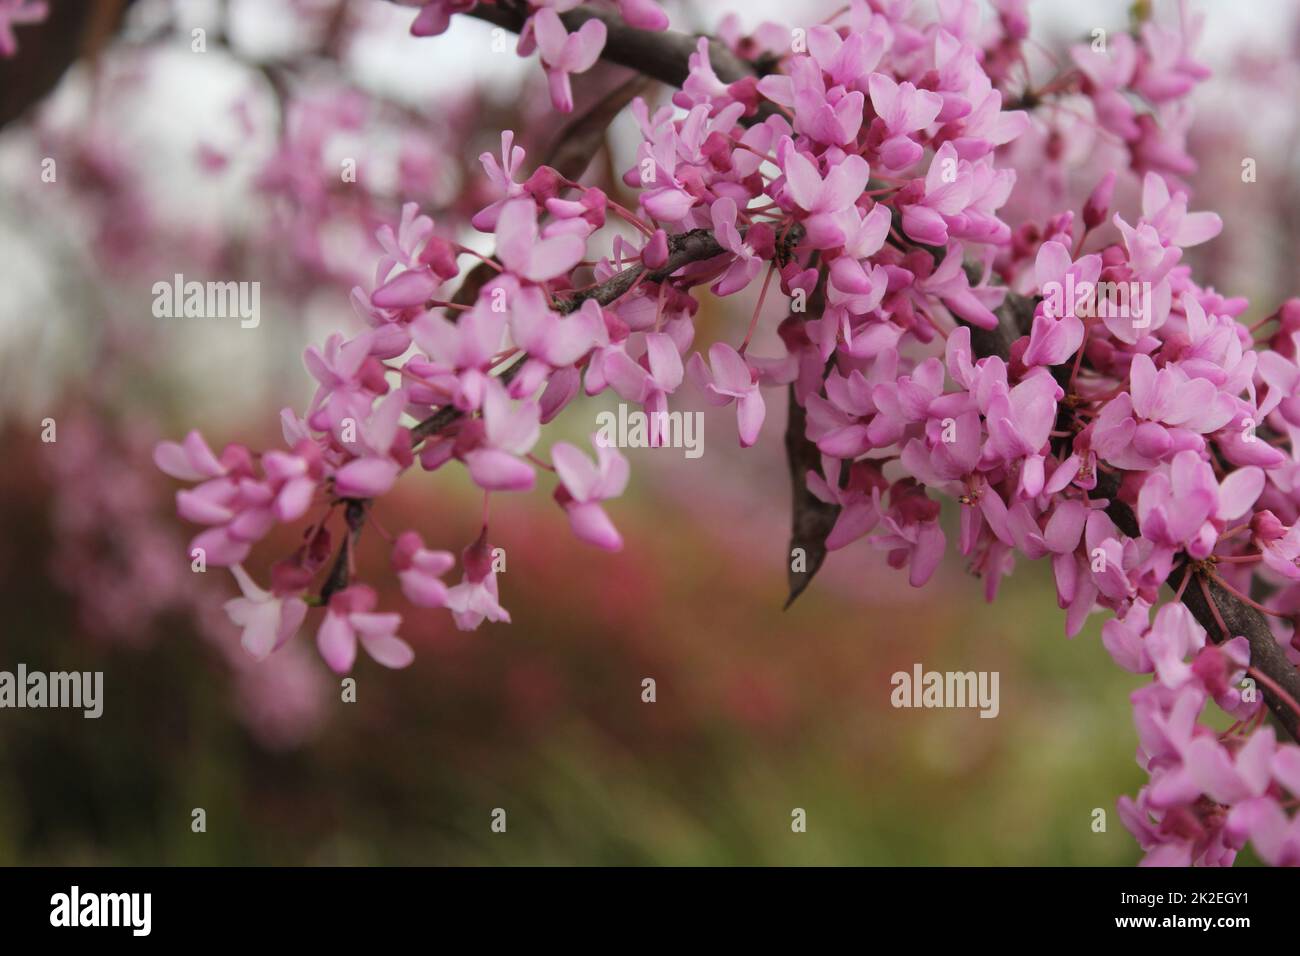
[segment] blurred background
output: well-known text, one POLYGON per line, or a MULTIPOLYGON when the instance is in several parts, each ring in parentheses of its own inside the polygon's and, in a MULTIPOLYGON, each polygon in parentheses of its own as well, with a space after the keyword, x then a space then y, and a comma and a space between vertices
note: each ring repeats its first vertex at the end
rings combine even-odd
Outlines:
MULTIPOLYGON (((1021 564, 991 604, 955 555, 920 592, 864 541, 832 555, 811 588, 783 613, 789 526, 783 396, 769 392, 769 421, 758 448, 736 449, 731 409, 706 418, 704 456, 632 449, 632 486, 610 509, 627 547, 611 557, 576 542, 547 491, 493 498, 493 542, 509 555, 500 589, 514 623, 458 632, 444 613, 409 608, 390 583, 384 542, 362 538, 361 576, 381 588, 380 607, 401 608, 416 664, 397 673, 360 659, 353 704, 314 653, 314 621, 263 665, 246 658, 220 606, 236 589, 226 572, 191 573, 171 482, 149 460, 153 443, 199 427, 212 444, 277 445, 279 408, 303 408, 313 392, 300 353, 338 328, 356 328, 348 291, 372 280, 375 229, 413 200, 448 234, 486 250, 467 217, 493 198, 476 159, 513 128, 536 166, 560 130, 535 61, 490 51, 491 27, 459 17, 441 38, 409 37, 414 10, 375 0, 53 2, 50 25, 18 28, 19 55, 0 66, 0 669, 104 671, 105 708, 97 721, 70 710, 0 710, 0 864, 1133 864, 1141 855, 1113 807, 1141 784, 1127 695, 1145 681, 1116 668, 1098 641, 1100 618, 1068 642, 1047 566, 1021 564), (177 273, 261 282, 261 325, 154 318, 152 285, 177 273), (927 669, 1000 671, 1000 712, 891 709, 889 675, 918 661, 927 669), (340 184, 340 162, 356 159, 358 183, 340 184), (507 810, 507 833, 490 831, 492 809, 507 810), (793 809, 806 810, 807 833, 791 832, 793 809), (206 833, 191 832, 193 809, 206 810, 206 833), (656 702, 642 702, 642 679, 656 681, 656 702), (57 442, 41 441, 44 419, 56 422, 57 442), (1094 808, 1107 811, 1106 832, 1093 831, 1094 808)), ((1249 323, 1294 292, 1300 217, 1294 104, 1300 39, 1288 2, 1206 3, 1188 5, 1207 19, 1198 50, 1216 75, 1196 92, 1197 116, 1188 127, 1193 207, 1218 210, 1226 230, 1195 259, 1221 293, 1251 297, 1249 323), (1258 183, 1240 182, 1244 157, 1258 160, 1258 183)), ((476 535, 480 497, 454 473, 413 472, 378 509, 382 524, 417 528, 431 546, 457 550, 476 535)), ((1068 44, 1129 25, 1128 4, 1033 1, 1031 65, 1040 84, 1055 74, 1068 44)), ((1064 209, 1081 202, 1104 169, 1122 162, 1104 141, 1048 115, 1030 136, 1062 138, 1059 160, 1021 173, 1054 177, 1064 209)), ((585 176, 632 206, 616 176, 631 165, 637 128, 624 113, 585 176)), ((748 319, 753 298, 717 303, 706 296, 698 324, 701 348, 748 319)), ((675 29, 716 30, 724 4, 668 3, 675 29)), ((601 401, 572 405, 542 440, 583 440, 601 401)), ((575 80, 579 112, 627 77, 604 65, 575 80)), ((745 2, 730 32, 791 16, 789 4, 745 2)), ((286 531, 253 552, 254 578, 297 542, 286 531)), ((800 22, 815 23, 840 4, 799 4, 800 22)), ((754 351, 778 354, 773 310, 754 351)), ((1010 206, 1012 227, 1051 212, 1010 206)), ((1122 185, 1118 207, 1133 213, 1136 178, 1122 185)))

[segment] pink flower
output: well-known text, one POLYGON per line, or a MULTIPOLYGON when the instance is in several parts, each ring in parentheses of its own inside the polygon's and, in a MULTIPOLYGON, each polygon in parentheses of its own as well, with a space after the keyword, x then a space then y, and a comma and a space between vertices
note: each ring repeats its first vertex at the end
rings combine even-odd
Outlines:
POLYGON ((460 315, 458 322, 450 322, 440 312, 430 311, 419 317, 411 326, 412 336, 419 347, 438 365, 459 372, 472 369, 486 371, 501 346, 507 320, 507 312, 492 308, 494 289, 502 289, 504 298, 508 301, 512 292, 518 292, 518 284, 504 277, 484 289, 473 309, 460 315))
POLYGON ((1147 469, 1181 451, 1204 449, 1203 435, 1216 431, 1228 424, 1238 411, 1233 397, 1221 391, 1208 379, 1190 376, 1174 361, 1157 370, 1149 356, 1138 354, 1133 357, 1130 368, 1130 393, 1122 393, 1104 406, 1096 421, 1093 436, 1093 447, 1103 459, 1121 468, 1147 469))
POLYGON ((818 171, 817 164, 787 139, 782 144, 782 170, 785 174, 787 191, 791 199, 808 217, 805 223, 808 241, 814 248, 830 248, 845 242, 846 236, 840 221, 841 214, 857 200, 865 190, 869 177, 869 166, 859 155, 850 155, 831 165, 824 178, 818 171))
POLYGON ((1252 516, 1251 527, 1253 541, 1259 547, 1265 566, 1291 580, 1300 580, 1300 522, 1286 528, 1270 510, 1261 510, 1252 516))
POLYGON ((1188 195, 1180 190, 1171 195, 1164 177, 1148 171, 1143 179, 1142 201, 1143 221, 1148 222, 1168 244, 1180 247, 1191 247, 1212 239, 1222 231, 1222 219, 1214 212, 1201 212, 1189 213, 1187 209, 1188 195))
POLYGON ((470 222, 474 227, 485 232, 495 231, 501 209, 508 201, 527 195, 524 185, 516 182, 515 177, 526 156, 525 149, 514 144, 514 131, 506 130, 501 133, 501 157, 500 161, 489 152, 481 153, 479 160, 489 181, 503 193, 503 197, 476 213, 470 222))
POLYGON ((1122 92, 1131 82, 1137 63, 1137 48, 1132 36, 1126 33, 1118 32, 1108 39, 1108 48, 1105 53, 1096 52, 1088 43, 1070 47, 1071 58, 1088 79, 1085 89, 1091 99, 1098 123, 1105 129, 1126 140, 1135 140, 1139 134, 1133 105, 1122 92))
POLYGON ((815 142, 838 146, 852 143, 857 137, 863 120, 864 94, 859 90, 847 90, 838 84, 827 88, 819 65, 810 57, 797 57, 788 62, 788 75, 772 74, 758 81, 758 90, 770 99, 793 110, 795 131, 815 142))
POLYGON ((1120 798, 1117 809, 1121 820, 1147 854, 1139 865, 1146 867, 1186 867, 1194 864, 1231 866, 1236 854, 1236 848, 1228 843, 1230 836, 1225 827, 1226 818, 1209 807, 1197 805, 1169 808, 1154 806, 1151 800, 1151 785, 1142 789, 1136 801, 1126 796, 1120 798))
POLYGON ((296 443, 292 452, 270 450, 263 454, 261 463, 265 474, 275 493, 275 498, 272 508, 278 521, 288 523, 296 520, 306 513, 324 474, 322 455, 319 445, 308 439, 303 439, 296 443))
MULTIPOLYGON (((674 222, 684 219, 698 199, 676 175, 679 164, 679 138, 670 125, 649 130, 640 148, 638 159, 641 168, 630 170, 625 180, 629 185, 642 187, 640 198, 641 206, 652 219, 674 222), (641 171, 646 169, 652 174, 643 180, 641 171)), ((640 114, 643 127, 649 126, 643 102, 638 99, 632 104, 633 115, 640 114)))
POLYGON ((474 630, 485 620, 508 623, 511 615, 499 604, 498 587, 491 549, 487 542, 487 529, 484 528, 478 539, 462 552, 462 562, 465 572, 464 580, 448 590, 447 607, 452 611, 456 626, 462 630, 474 630))
POLYGON ((705 394, 711 404, 722 406, 736 400, 740 443, 742 447, 749 447, 756 441, 765 417, 765 404, 759 389, 757 373, 751 370, 744 357, 728 344, 719 342, 709 348, 709 360, 712 370, 706 367, 698 352, 693 354, 687 365, 687 370, 693 381, 705 394))
POLYGON ((886 170, 896 173, 904 171, 916 163, 923 155, 923 147, 910 136, 924 129, 935 121, 943 105, 942 97, 926 90, 919 90, 910 82, 897 83, 884 73, 871 73, 869 83, 872 104, 883 125, 883 138, 878 148, 881 163, 886 170))
POLYGON ((253 543, 265 536, 278 520, 294 520, 304 512, 323 473, 318 452, 309 440, 299 446, 298 455, 274 454, 264 465, 267 478, 258 480, 250 450, 240 445, 227 445, 218 462, 197 433, 191 433, 183 445, 164 441, 155 448, 155 460, 161 469, 174 476, 195 479, 214 474, 195 487, 177 492, 177 513, 188 521, 211 526, 192 540, 189 553, 201 552, 205 563, 215 566, 232 566, 245 560, 253 543))
POLYGON ((974 192, 975 180, 969 163, 958 158, 955 148, 951 143, 944 143, 935 154, 925 177, 923 194, 918 201, 904 206, 902 216, 902 230, 915 241, 940 247, 948 242, 950 225, 970 204, 974 192))
POLYGON ((992 395, 985 410, 989 432, 989 450, 1007 461, 1022 460, 1018 491, 1026 497, 1034 497, 1042 492, 1045 482, 1045 447, 1057 413, 1058 404, 1065 393, 1048 372, 1037 368, 1007 393, 992 395))
POLYGON ((337 333, 328 338, 323 351, 311 346, 304 352, 304 363, 308 371, 320 383, 306 416, 307 423, 316 431, 331 432, 340 439, 344 420, 362 421, 369 416, 376 397, 387 391, 381 365, 370 355, 376 334, 368 329, 350 340, 337 333))
POLYGON ((1193 670, 1186 660, 1205 646, 1206 632, 1195 620, 1186 606, 1180 603, 1170 603, 1161 607, 1145 639, 1146 649, 1158 680, 1167 687, 1177 688, 1192 678, 1193 670))
POLYGON ((435 551, 426 549, 418 532, 409 530, 399 535, 392 552, 392 564, 397 573, 403 593, 412 604, 428 608, 438 608, 446 605, 448 590, 440 578, 456 563, 453 555, 446 551, 435 551))
POLYGON ((603 313, 595 299, 587 299, 579 310, 563 318, 549 307, 541 290, 536 287, 525 287, 516 294, 510 314, 509 327, 515 344, 541 363, 545 370, 572 365, 599 344, 607 344, 608 340, 603 313))
POLYGON ((488 379, 483 405, 481 442, 464 456, 473 481, 486 490, 504 490, 519 491, 531 489, 535 480, 534 468, 520 457, 530 451, 538 439, 540 430, 540 411, 536 402, 531 401, 515 404, 509 397, 504 387, 495 379, 488 379))
POLYGON ((364 421, 355 424, 356 440, 342 442, 356 456, 337 470, 334 476, 336 493, 342 497, 363 498, 377 497, 391 489, 402 469, 402 465, 394 456, 394 452, 410 451, 409 433, 400 427, 399 421, 406 402, 406 391, 398 388, 381 401, 364 421))
POLYGON ((840 509, 833 527, 826 539, 826 548, 831 551, 840 549, 872 531, 880 521, 881 495, 889 487, 878 467, 866 459, 850 464, 848 482, 841 488, 840 481, 844 461, 824 454, 821 459, 825 477, 812 469, 806 473, 807 488, 818 499, 828 504, 838 505, 840 509))
POLYGON ((552 460, 561 484, 556 490, 556 499, 565 509, 574 533, 579 539, 608 551, 619 551, 622 546, 622 538, 602 508, 599 502, 620 496, 626 487, 630 469, 625 458, 617 449, 593 440, 597 458, 595 464, 575 446, 562 441, 552 447, 552 460))
POLYGON ((866 259, 876 254, 884 246, 892 220, 890 208, 882 203, 876 203, 865 216, 856 205, 845 208, 840 224, 845 235, 844 249, 845 257, 837 257, 835 262, 839 263, 847 257, 849 261, 866 259))
MULTIPOLYGON (((851 354, 863 357, 873 354, 869 349, 877 344, 867 331, 868 341, 862 341, 863 336, 856 336, 850 331, 848 315, 868 317, 879 308, 889 287, 889 272, 884 266, 865 264, 849 255, 835 257, 831 265, 827 299, 839 316, 844 332, 845 344, 851 354)), ((882 322, 866 323, 866 329, 887 328, 887 324, 882 322)))
POLYGON ((944 392, 944 365, 937 357, 931 357, 919 363, 911 373, 900 376, 894 381, 875 385, 870 395, 878 413, 868 427, 867 435, 874 447, 886 447, 901 439, 909 426, 925 421, 930 416, 932 407, 944 392))
MULTIPOLYGON (((1239 840, 1249 839, 1262 860, 1272 866, 1300 866, 1300 816, 1288 816, 1276 799, 1260 796, 1239 803, 1230 810, 1227 822, 1227 830, 1239 840)), ((1257 734, 1272 730, 1265 726, 1257 734)))
POLYGON ((1217 541, 1218 531, 1212 521, 1227 522, 1237 519, 1248 511, 1263 490, 1265 478, 1261 468, 1247 467, 1230 472, 1221 485, 1216 481, 1212 467, 1194 451, 1183 451, 1175 456, 1168 470, 1149 473, 1138 495, 1137 513, 1143 535, 1157 545, 1174 550, 1185 548, 1193 558, 1202 559, 1209 555, 1217 541))
POLYGON ((408 644, 395 635, 402 619, 398 613, 374 613, 377 602, 376 592, 367 585, 357 583, 331 595, 324 618, 317 633, 318 650, 329 667, 337 673, 349 673, 355 661, 357 640, 377 663, 390 668, 404 668, 414 660, 414 653, 408 644))
POLYGON ((606 26, 597 18, 588 19, 573 35, 567 32, 557 12, 549 7, 544 7, 533 14, 532 23, 543 66, 547 72, 553 105, 562 112, 571 112, 574 106, 569 74, 581 73, 591 68, 599 57, 606 40, 606 26))
POLYGON ((1115 169, 1111 169, 1104 174, 1086 201, 1083 210, 1083 219, 1085 230, 1091 230, 1105 222, 1113 196, 1117 178, 1115 169))
POLYGON ((379 274, 386 275, 391 268, 400 265, 409 269, 418 266, 420 254, 425 244, 434 233, 434 222, 429 216, 419 214, 417 204, 413 202, 403 203, 397 232, 388 224, 381 225, 374 235, 385 254, 376 269, 379 274))
POLYGON ((154 449, 153 459, 157 467, 166 474, 183 481, 200 481, 225 475, 229 469, 220 462, 197 430, 191 430, 182 443, 166 441, 159 442, 154 449))
POLYGON ((580 198, 571 200, 552 197, 545 200, 545 209, 556 218, 542 233, 547 236, 565 233, 585 238, 593 231, 605 225, 609 205, 608 196, 597 187, 585 188, 580 198))
MULTIPOLYGON (((874 362, 868 370, 870 378, 857 369, 845 376, 834 370, 824 381, 825 397, 815 394, 807 397, 807 437, 816 444, 823 453, 834 458, 855 459, 875 446, 869 433, 869 421, 878 411, 873 394, 875 387, 882 385, 892 386, 896 378, 892 360, 874 362)), ((885 443, 889 444, 901 437, 901 430, 885 443)))
POLYGON ((375 280, 377 287, 370 297, 370 303, 378 309, 399 310, 420 307, 435 294, 443 282, 454 277, 458 271, 455 261, 455 253, 450 243, 433 235, 434 223, 429 217, 417 214, 418 208, 415 203, 406 203, 403 207, 398 229, 395 234, 390 225, 381 226, 375 237, 386 253, 377 267, 375 280))
POLYGON ((411 26, 410 31, 413 36, 422 37, 442 35, 449 28, 451 16, 456 13, 468 12, 476 5, 477 0, 421 0, 413 3, 407 0, 407 5, 420 6, 420 10, 411 26))
POLYGON ((533 282, 544 282, 569 272, 584 257, 586 245, 583 239, 575 235, 560 234, 544 239, 539 238, 536 208, 531 199, 516 199, 508 202, 502 207, 496 226, 497 252, 506 268, 518 276, 533 282))
POLYGON ((1091 304, 1096 294, 1096 283, 1101 271, 1101 256, 1093 254, 1072 262, 1069 251, 1061 242, 1049 241, 1040 246, 1035 265, 1035 275, 1038 286, 1044 297, 1035 313, 1029 344, 1023 356, 1024 364, 1048 366, 1063 364, 1074 355, 1083 342, 1084 326, 1079 317, 1094 314, 1091 304))
POLYGON ((1141 37, 1147 56, 1140 63, 1132 88, 1150 102, 1159 103, 1183 97, 1190 92, 1194 85, 1210 75, 1211 71, 1191 58, 1190 50, 1199 34, 1203 15, 1184 14, 1176 26, 1167 26, 1150 20, 1142 24, 1141 37))
POLYGON ((945 536, 938 522, 940 504, 928 498, 923 490, 908 478, 894 484, 890 490, 890 507, 881 519, 889 532, 872 539, 873 546, 888 551, 887 560, 891 567, 900 568, 910 563, 909 583, 914 587, 920 587, 928 581, 940 563, 946 544, 945 536))
POLYGON ((617 0, 620 13, 627 24, 635 28, 653 31, 665 30, 669 25, 669 20, 667 15, 654 0, 617 0))
POLYGON ((934 297, 961 319, 979 328, 990 329, 997 327, 997 318, 990 308, 1001 304, 1005 291, 987 286, 987 275, 973 288, 964 267, 963 244, 955 241, 949 248, 941 264, 928 276, 918 277, 912 291, 924 297, 934 297))
POLYGON ((951 492, 957 497, 970 497, 970 482, 977 472, 984 443, 984 432, 979 413, 973 409, 964 412, 952 407, 951 414, 941 419, 929 416, 925 423, 925 438, 911 438, 904 448, 900 460, 913 476, 928 486, 951 492))
POLYGON ((232 622, 243 629, 240 643, 253 658, 261 661, 295 635, 307 612, 307 604, 297 595, 276 596, 259 588, 240 564, 234 564, 231 569, 244 596, 226 601, 223 607, 232 622))
POLYGON ((379 287, 370 294, 370 304, 377 308, 412 308, 423 304, 431 299, 442 283, 429 269, 405 269, 379 287))
POLYGON ((949 140, 961 158, 973 161, 987 155, 995 148, 1003 145, 1018 137, 1030 127, 1029 114, 1022 110, 1002 111, 1002 94, 996 90, 989 90, 982 96, 967 115, 944 130, 947 134, 957 133, 949 140))
POLYGON ((542 424, 547 424, 557 416, 577 394, 581 387, 581 374, 575 366, 570 366, 553 371, 539 400, 540 420, 542 424))
POLYGON ((680 386, 684 375, 684 368, 677 345, 668 334, 655 332, 645 336, 646 350, 644 364, 634 360, 623 350, 609 349, 603 365, 609 384, 624 400, 642 403, 650 417, 650 440, 652 445, 659 444, 663 415, 667 410, 667 396, 680 386))
MULTIPOLYGON (((1123 615, 1117 615, 1104 623, 1102 629, 1102 643, 1113 659, 1120 667, 1133 673, 1151 673, 1154 667, 1144 639, 1150 627, 1150 606, 1141 601, 1135 601, 1123 615)), ((1107 554, 1107 564, 1111 560, 1107 554)))
POLYGON ((736 202, 729 197, 722 197, 715 201, 710 211, 715 236, 724 248, 737 255, 724 274, 714 286, 712 291, 721 296, 729 295, 748 286, 760 269, 765 258, 773 255, 775 236, 771 227, 765 223, 758 223, 748 228, 743 240, 736 226, 738 212, 736 202))
POLYGON ((1193 802, 1204 793, 1217 803, 1229 805, 1262 795, 1270 782, 1272 757, 1276 744, 1271 728, 1264 727, 1252 734, 1234 757, 1211 733, 1199 733, 1175 741, 1178 751, 1176 758, 1158 777, 1153 777, 1151 798, 1153 805, 1168 807, 1193 802))
POLYGON ((718 106, 726 105, 731 99, 728 85, 723 83, 712 66, 709 46, 710 38, 701 36, 697 41, 695 49, 688 58, 688 74, 679 92, 673 95, 673 103, 688 110, 697 105, 718 106))

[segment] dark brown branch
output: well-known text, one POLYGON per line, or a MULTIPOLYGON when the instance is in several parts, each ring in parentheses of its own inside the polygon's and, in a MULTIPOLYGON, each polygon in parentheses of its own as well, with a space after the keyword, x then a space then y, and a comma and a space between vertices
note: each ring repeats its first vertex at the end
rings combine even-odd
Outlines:
MULTIPOLYGON (((1233 636, 1245 636, 1251 649, 1251 665, 1272 680, 1296 701, 1300 701, 1300 671, 1289 660, 1274 636, 1264 615, 1229 592, 1200 566, 1185 555, 1176 564, 1166 583, 1176 594, 1188 573, 1204 578, 1219 615, 1233 636)), ((999 327, 978 337, 972 334, 972 349, 979 355, 999 354, 1006 357, 1001 345, 1013 342, 1027 332, 1026 316, 1033 316, 1034 300, 1009 292, 1004 303, 997 311, 999 327)), ((1141 538, 1139 523, 1131 507, 1118 498, 1120 482, 1117 475, 1101 474, 1091 497, 1108 501, 1105 511, 1120 531, 1131 538, 1141 538)), ((1182 601, 1216 644, 1224 639, 1215 612, 1199 586, 1187 586, 1180 591, 1182 601)), ((1270 688, 1264 685, 1261 690, 1266 703, 1278 722, 1293 739, 1300 741, 1300 715, 1270 688)))
POLYGON ((640 281, 661 282, 683 267, 694 262, 703 261, 724 254, 727 250, 720 245, 709 229, 699 228, 669 237, 669 256, 665 266, 649 271, 639 264, 623 270, 601 283, 589 289, 581 291, 557 303, 556 310, 562 314, 568 314, 579 309, 584 301, 593 299, 603 306, 611 303, 629 291, 640 281))
POLYGON ((571 180, 578 180, 604 145, 609 126, 621 111, 637 96, 653 85, 646 77, 635 75, 607 94, 589 109, 562 128, 551 143, 545 165, 552 167, 564 177, 571 180))
POLYGON ((347 499, 345 507, 345 520, 349 533, 344 537, 335 561, 330 570, 320 593, 321 604, 328 604, 332 595, 346 588, 349 583, 352 567, 352 556, 364 524, 369 501, 365 499, 347 499))
MULTIPOLYGON (((682 86, 689 73, 689 58, 696 50, 700 36, 672 30, 648 31, 628 26, 616 13, 580 6, 560 16, 568 32, 574 32, 591 19, 601 20, 606 25, 607 37, 601 58, 673 86, 682 86)), ((711 63, 715 72, 724 83, 730 83, 754 74, 754 69, 717 40, 709 38, 711 63)), ((518 34, 524 27, 526 13, 518 6, 480 4, 467 14, 518 34)))
POLYGON ((18 50, 13 58, 0 58, 0 128, 18 118, 55 88, 65 71, 80 58, 97 55, 120 25, 132 0, 88 0, 80 3, 49 3, 48 17, 40 23, 19 26, 16 31, 18 50))
MULTIPOLYGON (((1268 677, 1296 701, 1300 701, 1300 671, 1288 660, 1284 650, 1275 639, 1264 615, 1228 592, 1214 576, 1193 570, 1205 580, 1208 592, 1231 636, 1245 636, 1250 646, 1250 666, 1268 677)), ((1218 624, 1201 588, 1189 586, 1183 592, 1182 601, 1217 643, 1223 639, 1218 624)), ((1293 739, 1300 741, 1300 717, 1290 705, 1266 685, 1260 687, 1265 701, 1279 723, 1293 739)), ((1175 588, 1188 569, 1185 558, 1174 570, 1168 583, 1175 588)))
MULTIPOLYGON (((821 473, 821 454, 816 444, 807 437, 805 408, 797 401, 795 383, 787 385, 788 414, 784 442, 791 483, 792 499, 791 535, 789 545, 788 595, 783 610, 788 610, 794 602, 807 588, 827 557, 827 540, 840 514, 840 505, 821 501, 808 487, 807 478, 809 471, 821 473), (795 549, 801 549, 804 560, 804 571, 795 570, 795 549)), ((808 302, 804 321, 821 317, 825 307, 827 271, 820 268, 818 281, 808 302)), ((848 468, 842 468, 840 476, 841 485, 848 480, 848 468)), ((815 253, 809 263, 821 265, 815 253)))

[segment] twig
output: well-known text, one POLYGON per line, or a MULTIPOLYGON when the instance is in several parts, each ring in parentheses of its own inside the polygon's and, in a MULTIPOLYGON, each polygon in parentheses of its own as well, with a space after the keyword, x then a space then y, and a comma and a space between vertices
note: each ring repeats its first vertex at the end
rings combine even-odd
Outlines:
MULTIPOLYGON (((570 314, 580 308, 583 302, 591 299, 605 306, 621 297, 640 281, 661 282, 685 266, 713 258, 728 252, 707 228, 698 228, 669 237, 669 257, 663 267, 648 270, 640 263, 624 269, 602 282, 569 296, 557 299, 555 310, 562 315, 570 314)), ((455 406, 445 406, 412 428, 412 441, 416 443, 438 433, 464 416, 455 406)), ((803 237, 804 227, 796 223, 790 230, 785 240, 785 250, 792 249, 803 237)), ((502 377, 511 376, 518 365, 507 370, 502 377)))

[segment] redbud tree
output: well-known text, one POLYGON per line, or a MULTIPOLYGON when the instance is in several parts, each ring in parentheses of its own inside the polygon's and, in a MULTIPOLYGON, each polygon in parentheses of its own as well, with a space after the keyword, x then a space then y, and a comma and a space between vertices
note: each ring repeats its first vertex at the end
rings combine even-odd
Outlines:
MULTIPOLYGON (((1048 560, 1068 636, 1102 613, 1102 641, 1119 668, 1152 677, 1131 699, 1146 784, 1117 808, 1151 865, 1230 864, 1247 841, 1266 863, 1300 865, 1300 648, 1293 622, 1300 605, 1300 358, 1300 300, 1287 301, 1254 327, 1239 321, 1249 302, 1199 283, 1183 251, 1216 238, 1223 223, 1189 194, 1189 96, 1210 74, 1193 56, 1199 24, 1180 4, 1140 13, 1128 31, 1098 29, 1047 74, 1032 66, 1027 0, 941 0, 936 8, 903 0, 853 0, 820 22, 766 23, 749 34, 718 12, 711 36, 680 33, 654 0, 408 0, 413 35, 435 55, 454 17, 485 19, 523 56, 537 55, 562 135, 550 156, 528 155, 509 128, 480 160, 487 187, 464 223, 441 225, 410 201, 375 233, 382 253, 350 299, 359 321, 305 350, 316 391, 304 405, 281 411, 282 446, 211 448, 198 431, 155 448, 156 466, 187 486, 176 494, 179 516, 199 527, 189 552, 232 572, 241 593, 224 606, 256 660, 307 638, 336 673, 351 671, 359 650, 388 668, 412 662, 399 607, 386 607, 355 571, 361 547, 386 547, 403 597, 417 608, 445 608, 460 629, 511 620, 499 587, 490 503, 500 494, 549 493, 581 542, 619 550, 618 499, 632 478, 617 445, 594 433, 588 447, 542 440, 543 426, 606 391, 649 416, 652 445, 671 407, 696 399, 734 408, 739 445, 770 441, 769 404, 782 403, 793 496, 789 601, 796 599, 831 553, 865 538, 916 587, 924 587, 947 552, 959 551, 992 599, 1019 561, 1048 560), (435 479, 463 468, 482 493, 482 529, 473 541, 425 541, 415 530, 367 531, 398 481, 435 479), (626 111, 640 136, 634 163, 618 172, 636 200, 624 206, 582 177, 605 128, 626 111), (1080 203, 1056 179, 1065 137, 1082 128, 1116 147, 1123 163, 1095 175, 1080 203), (757 292, 752 318, 701 352, 693 322, 703 299, 757 292), (243 564, 278 524, 300 528, 302 544, 257 582, 243 564), (575 112, 575 87, 602 58, 637 74, 575 112), (775 350, 755 355, 755 332, 773 299, 784 303, 775 350), (652 110, 642 94, 654 81, 672 87, 671 104, 652 110), (465 228, 492 239, 490 255, 465 245, 465 228), (942 502, 959 511, 955 530, 939 523, 942 502)), ((0 2, 0 49, 13 48, 12 25, 40 15, 40 4, 0 2)), ((286 129, 285 159, 311 126, 347 120, 324 108, 286 129)))

